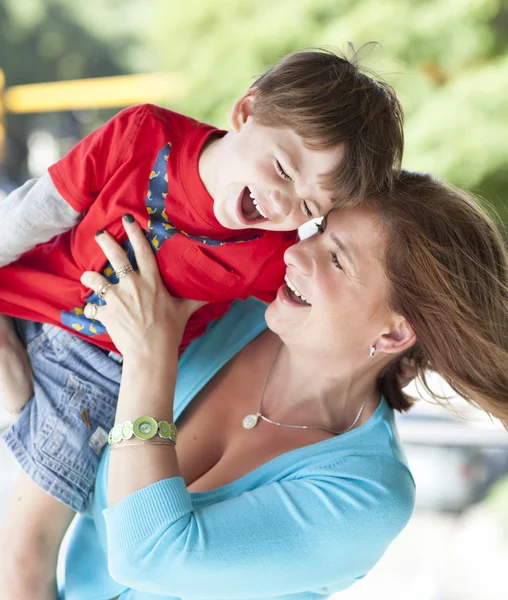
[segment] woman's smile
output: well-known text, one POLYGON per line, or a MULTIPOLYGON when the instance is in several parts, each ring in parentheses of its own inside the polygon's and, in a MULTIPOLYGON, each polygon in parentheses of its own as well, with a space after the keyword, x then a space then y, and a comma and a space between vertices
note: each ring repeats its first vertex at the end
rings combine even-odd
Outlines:
POLYGON ((277 299, 284 304, 292 307, 303 308, 308 308, 312 305, 306 301, 296 294, 287 284, 280 285, 277 295, 277 299))

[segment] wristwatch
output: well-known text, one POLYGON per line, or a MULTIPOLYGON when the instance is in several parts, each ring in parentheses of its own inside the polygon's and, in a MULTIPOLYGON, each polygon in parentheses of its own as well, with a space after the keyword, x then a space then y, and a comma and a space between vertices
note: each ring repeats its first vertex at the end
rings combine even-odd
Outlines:
POLYGON ((176 444, 177 438, 177 429, 175 424, 164 421, 157 422, 154 418, 147 416, 141 416, 133 422, 127 421, 115 425, 110 431, 108 437, 108 444, 111 445, 122 442, 120 441, 131 439, 133 436, 141 440, 150 440, 158 434, 160 438, 168 440, 176 444))

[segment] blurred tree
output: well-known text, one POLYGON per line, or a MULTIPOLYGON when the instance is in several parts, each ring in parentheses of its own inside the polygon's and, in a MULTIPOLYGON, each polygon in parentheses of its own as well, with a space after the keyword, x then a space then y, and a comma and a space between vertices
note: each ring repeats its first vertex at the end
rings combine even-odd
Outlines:
POLYGON ((347 41, 352 40, 356 47, 373 40, 380 41, 385 50, 365 53, 360 62, 380 73, 395 87, 406 111, 406 144, 405 167, 430 172, 478 193, 490 201, 504 221, 508 221, 508 111, 505 106, 508 93, 508 6, 504 0, 344 0, 216 0, 187 0, 183 2, 159 0, 159 16, 146 41, 157 48, 165 68, 185 71, 190 80, 190 93, 173 108, 227 128, 229 111, 235 98, 252 82, 252 78, 289 51, 308 46, 336 45, 347 52, 347 41))
MULTIPOLYGON (((171 108, 227 128, 229 112, 235 99, 269 66, 290 51, 307 46, 337 46, 351 58, 350 39, 357 48, 373 39, 383 44, 383 50, 360 52, 360 63, 375 70, 395 87, 406 111, 406 167, 430 172, 485 196, 508 223, 508 111, 505 107, 508 88, 508 5, 506 0, 298 0, 187 0, 183 2, 172 0, 89 0, 85 3, 70 3, 66 0, 0 0, 0 65, 6 72, 8 85, 23 83, 166 69, 183 71, 189 79, 189 94, 171 108)), ((9 126, 17 137, 10 146, 22 145, 33 120, 10 117, 9 126)), ((88 122, 87 130, 97 124, 95 117, 88 122)), ((103 112, 99 119, 104 120, 111 113, 103 112)))
MULTIPOLYGON (((107 32, 95 21, 94 25, 87 23, 75 7, 61 0, 0 0, 0 67, 4 70, 7 86, 12 85, 121 74, 128 71, 128 65, 125 59, 126 49, 135 46, 136 42, 134 35, 107 36, 107 32), (96 35, 94 31, 102 31, 103 37, 96 35)), ((10 115, 8 119, 8 152, 4 169, 12 179, 21 180, 27 176, 26 165, 26 142, 28 135, 39 119, 37 115, 10 115)), ((72 121, 68 113, 59 119, 51 118, 51 122, 64 126, 72 121)), ((97 124, 91 119, 90 128, 97 124)))

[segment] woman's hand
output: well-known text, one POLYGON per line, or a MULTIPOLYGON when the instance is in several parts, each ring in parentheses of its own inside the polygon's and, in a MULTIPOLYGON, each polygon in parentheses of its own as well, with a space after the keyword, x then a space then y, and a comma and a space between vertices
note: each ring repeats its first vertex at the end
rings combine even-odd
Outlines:
MULTIPOLYGON (((99 321, 103 324, 120 353, 125 357, 152 356, 154 351, 164 351, 173 350, 176 354, 187 322, 191 314, 206 303, 201 301, 175 299, 168 293, 162 281, 154 254, 139 225, 135 222, 129 222, 130 215, 126 215, 123 220, 123 224, 134 251, 139 271, 131 271, 121 276, 118 284, 112 285, 98 272, 85 271, 80 279, 82 283, 97 293, 101 292, 107 304, 103 306, 88 304, 85 308, 85 316, 99 321)), ((95 239, 116 272, 131 266, 123 249, 107 232, 98 232, 95 239)))

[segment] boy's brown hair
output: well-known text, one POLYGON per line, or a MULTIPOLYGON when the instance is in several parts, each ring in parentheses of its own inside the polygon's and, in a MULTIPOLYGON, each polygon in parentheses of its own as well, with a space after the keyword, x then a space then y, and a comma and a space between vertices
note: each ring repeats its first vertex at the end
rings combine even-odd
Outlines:
POLYGON ((355 63, 332 51, 318 48, 292 52, 258 78, 251 87, 256 89, 253 115, 263 125, 271 127, 288 127, 298 134, 309 149, 324 150, 344 143, 344 158, 337 169, 327 174, 322 182, 325 188, 334 191, 337 203, 343 204, 352 200, 360 200, 369 195, 391 187, 393 169, 400 169, 404 145, 403 124, 403 109, 393 90, 389 85, 361 72, 355 63))

